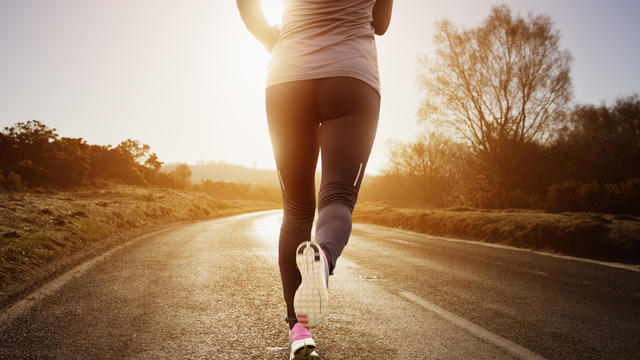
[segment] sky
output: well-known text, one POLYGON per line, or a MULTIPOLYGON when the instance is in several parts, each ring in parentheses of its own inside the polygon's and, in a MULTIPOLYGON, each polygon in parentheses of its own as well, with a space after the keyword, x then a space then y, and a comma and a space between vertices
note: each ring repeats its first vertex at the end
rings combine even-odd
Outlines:
MULTIPOLYGON (((264 86, 269 55, 243 26, 234 0, 0 0, 0 127, 35 119, 55 128, 62 137, 81 137, 91 144, 116 145, 129 137, 150 145, 161 161, 190 163, 222 161, 260 168, 275 168, 267 128, 264 104, 264 86)), ((435 21, 448 19, 458 26, 474 26, 486 18, 492 5, 506 4, 522 15, 545 13, 551 17, 562 36, 561 47, 570 51, 574 58, 572 68, 575 102, 598 104, 640 91, 640 47, 636 36, 640 33, 640 0, 515 0, 499 2, 480 0, 396 0, 388 33, 377 39, 382 92, 381 112, 377 136, 367 170, 369 174, 379 173, 387 160, 387 145, 390 140, 408 141, 424 130, 415 116, 424 95, 416 79, 421 70, 418 59, 433 52, 432 41, 435 21)), ((270 22, 278 22, 281 0, 262 0, 270 22)))

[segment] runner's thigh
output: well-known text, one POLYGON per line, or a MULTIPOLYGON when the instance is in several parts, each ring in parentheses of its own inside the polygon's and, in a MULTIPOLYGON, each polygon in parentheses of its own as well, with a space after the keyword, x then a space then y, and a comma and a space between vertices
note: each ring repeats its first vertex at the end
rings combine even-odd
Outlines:
POLYGON ((315 202, 314 179, 319 148, 318 141, 318 121, 315 111, 314 85, 312 81, 296 81, 276 85, 266 89, 266 109, 269 128, 275 160, 282 183, 283 193, 293 198, 304 198, 313 197, 315 202))
POLYGON ((370 86, 356 78, 342 77, 324 79, 318 84, 316 98, 318 113, 321 121, 320 134, 320 142, 322 162, 322 178, 319 207, 323 207, 333 202, 342 202, 353 208, 375 137, 378 121, 380 101, 379 93, 370 86))

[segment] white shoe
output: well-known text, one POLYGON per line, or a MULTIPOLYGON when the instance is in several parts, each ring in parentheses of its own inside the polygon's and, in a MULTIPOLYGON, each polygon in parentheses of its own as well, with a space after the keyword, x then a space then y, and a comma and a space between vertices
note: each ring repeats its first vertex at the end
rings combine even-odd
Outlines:
POLYGON ((321 324, 328 309, 328 264, 324 254, 318 243, 312 240, 301 243, 296 250, 296 260, 297 266, 301 274, 302 281, 295 294, 294 299, 294 307, 298 321, 303 327, 312 328, 321 324))

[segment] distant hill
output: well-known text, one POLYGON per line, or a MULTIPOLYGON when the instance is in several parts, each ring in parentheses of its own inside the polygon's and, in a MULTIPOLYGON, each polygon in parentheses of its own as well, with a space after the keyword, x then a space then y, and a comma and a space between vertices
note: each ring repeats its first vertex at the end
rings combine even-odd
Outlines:
MULTIPOLYGON (((275 186, 279 188, 279 183, 276 170, 266 169, 257 169, 235 164, 227 163, 223 161, 218 162, 212 161, 205 164, 187 164, 192 172, 191 183, 198 184, 202 180, 209 179, 213 181, 220 181, 238 183, 245 183, 263 186, 275 186)), ((161 172, 169 172, 177 167, 181 163, 171 163, 162 165, 161 172)), ((367 183, 374 180, 376 176, 365 174, 363 183, 367 183)), ((321 175, 318 171, 316 174, 315 184, 317 189, 321 180, 321 175)))
MULTIPOLYGON (((278 183, 277 175, 275 170, 250 168, 245 166, 223 162, 217 162, 213 161, 205 164, 189 164, 192 174, 191 182, 196 184, 201 182, 201 180, 209 179, 213 181, 219 181, 241 183, 247 183, 259 185, 270 185, 278 183)), ((178 163, 172 163, 162 166, 162 172, 169 172, 179 165, 178 163)))

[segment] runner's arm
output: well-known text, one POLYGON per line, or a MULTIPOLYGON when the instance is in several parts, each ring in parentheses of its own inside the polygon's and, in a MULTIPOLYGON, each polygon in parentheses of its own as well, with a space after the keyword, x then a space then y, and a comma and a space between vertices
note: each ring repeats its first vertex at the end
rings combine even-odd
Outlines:
POLYGON ((280 30, 275 26, 269 25, 264 16, 264 14, 259 0, 236 0, 237 5, 242 19, 246 27, 254 36, 257 39, 264 44, 270 54, 279 36, 280 30))
POLYGON ((393 0, 377 0, 374 6, 373 11, 373 20, 371 24, 373 27, 376 35, 383 35, 387 31, 390 21, 392 10, 393 0))

